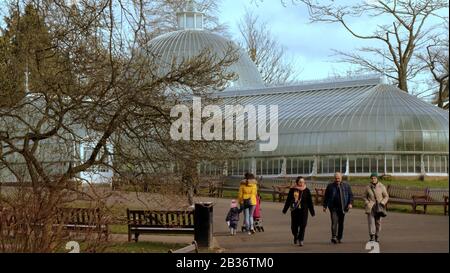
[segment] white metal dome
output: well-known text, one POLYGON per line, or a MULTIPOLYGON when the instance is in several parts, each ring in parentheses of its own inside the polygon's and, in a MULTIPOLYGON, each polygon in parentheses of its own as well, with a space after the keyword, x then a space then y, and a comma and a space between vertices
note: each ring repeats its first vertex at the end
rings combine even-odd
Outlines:
POLYGON ((200 54, 203 50, 207 49, 213 54, 220 58, 223 57, 227 50, 231 46, 239 50, 239 59, 227 69, 232 72, 236 73, 238 77, 237 81, 232 82, 225 91, 261 88, 264 86, 261 76, 257 68, 246 53, 231 41, 218 35, 208 31, 200 29, 185 28, 185 29, 172 32, 157 37, 150 41, 149 48, 150 52, 156 56, 159 72, 163 73, 170 69, 173 63, 194 58, 200 54))

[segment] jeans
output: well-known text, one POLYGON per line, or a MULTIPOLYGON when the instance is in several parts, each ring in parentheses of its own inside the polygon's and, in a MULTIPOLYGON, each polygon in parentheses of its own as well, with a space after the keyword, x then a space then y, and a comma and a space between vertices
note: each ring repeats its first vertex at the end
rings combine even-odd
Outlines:
POLYGON ((245 223, 244 223, 248 231, 249 230, 254 229, 253 213, 254 213, 256 205, 255 207, 254 205, 244 209, 244 219, 245 223))
POLYGON ((332 226, 331 224, 332 237, 337 239, 340 240, 343 238, 344 224, 344 219, 345 215, 341 210, 337 209, 338 210, 330 210, 331 218, 332 226))

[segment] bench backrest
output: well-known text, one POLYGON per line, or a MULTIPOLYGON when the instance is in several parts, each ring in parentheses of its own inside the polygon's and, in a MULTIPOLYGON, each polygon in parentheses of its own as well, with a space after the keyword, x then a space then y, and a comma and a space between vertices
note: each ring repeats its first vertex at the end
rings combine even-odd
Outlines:
POLYGON ((351 185, 351 189, 354 196, 358 196, 363 197, 365 195, 367 187, 367 185, 357 184, 355 185, 351 185))
POLYGON ((58 208, 57 219, 57 223, 60 223, 74 225, 100 225, 105 224, 105 218, 102 218, 99 208, 58 208))
POLYGON ((428 194, 430 200, 437 201, 445 201, 445 196, 447 196, 448 198, 449 193, 449 189, 441 189, 436 188, 432 189, 428 189, 427 195, 428 194))
MULTIPOLYGON (((99 208, 57 208, 55 216, 56 218, 53 224, 62 225, 82 226, 101 227, 107 227, 107 219, 101 215, 99 208)), ((9 227, 26 224, 27 223, 18 223, 17 216, 11 211, 4 210, 0 212, 0 227, 9 227)), ((19 217, 21 222, 28 217, 19 217)))
POLYGON ((137 210, 133 210, 127 209, 127 216, 129 225, 134 225, 150 227, 173 227, 194 228, 194 211, 155 211, 137 210))
POLYGON ((313 189, 324 189, 324 191, 329 183, 330 182, 324 181, 307 181, 306 184, 307 186, 313 194, 313 189))
POLYGON ((402 186, 388 185, 387 188, 388 193, 390 198, 410 199, 414 196, 418 196, 427 195, 428 190, 426 189, 421 188, 417 187, 408 187, 402 186))
POLYGON ((291 185, 274 185, 272 186, 274 191, 278 193, 288 193, 291 187, 291 185))

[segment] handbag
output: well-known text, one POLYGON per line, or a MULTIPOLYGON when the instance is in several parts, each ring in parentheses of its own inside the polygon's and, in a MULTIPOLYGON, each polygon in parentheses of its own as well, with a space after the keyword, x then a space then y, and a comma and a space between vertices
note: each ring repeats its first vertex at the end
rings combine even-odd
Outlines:
POLYGON ((386 211, 386 209, 384 205, 377 200, 375 192, 373 188, 371 187, 373 193, 375 198, 376 202, 374 205, 373 209, 376 216, 381 217, 385 217, 387 216, 386 211))
POLYGON ((252 206, 251 203, 251 199, 249 198, 247 199, 242 200, 244 201, 243 204, 244 209, 249 208, 252 206))

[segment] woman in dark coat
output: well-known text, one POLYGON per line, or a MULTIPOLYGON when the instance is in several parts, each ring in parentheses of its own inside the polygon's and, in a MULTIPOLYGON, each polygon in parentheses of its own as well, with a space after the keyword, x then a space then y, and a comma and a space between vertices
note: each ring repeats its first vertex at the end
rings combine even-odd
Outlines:
POLYGON ((315 214, 314 207, 310 190, 306 186, 304 178, 300 176, 296 180, 296 185, 290 189, 283 210, 284 215, 289 208, 291 211, 291 230, 294 237, 294 245, 298 242, 300 246, 304 246, 304 240, 305 230, 307 225, 308 215, 308 211, 314 218, 315 214))

